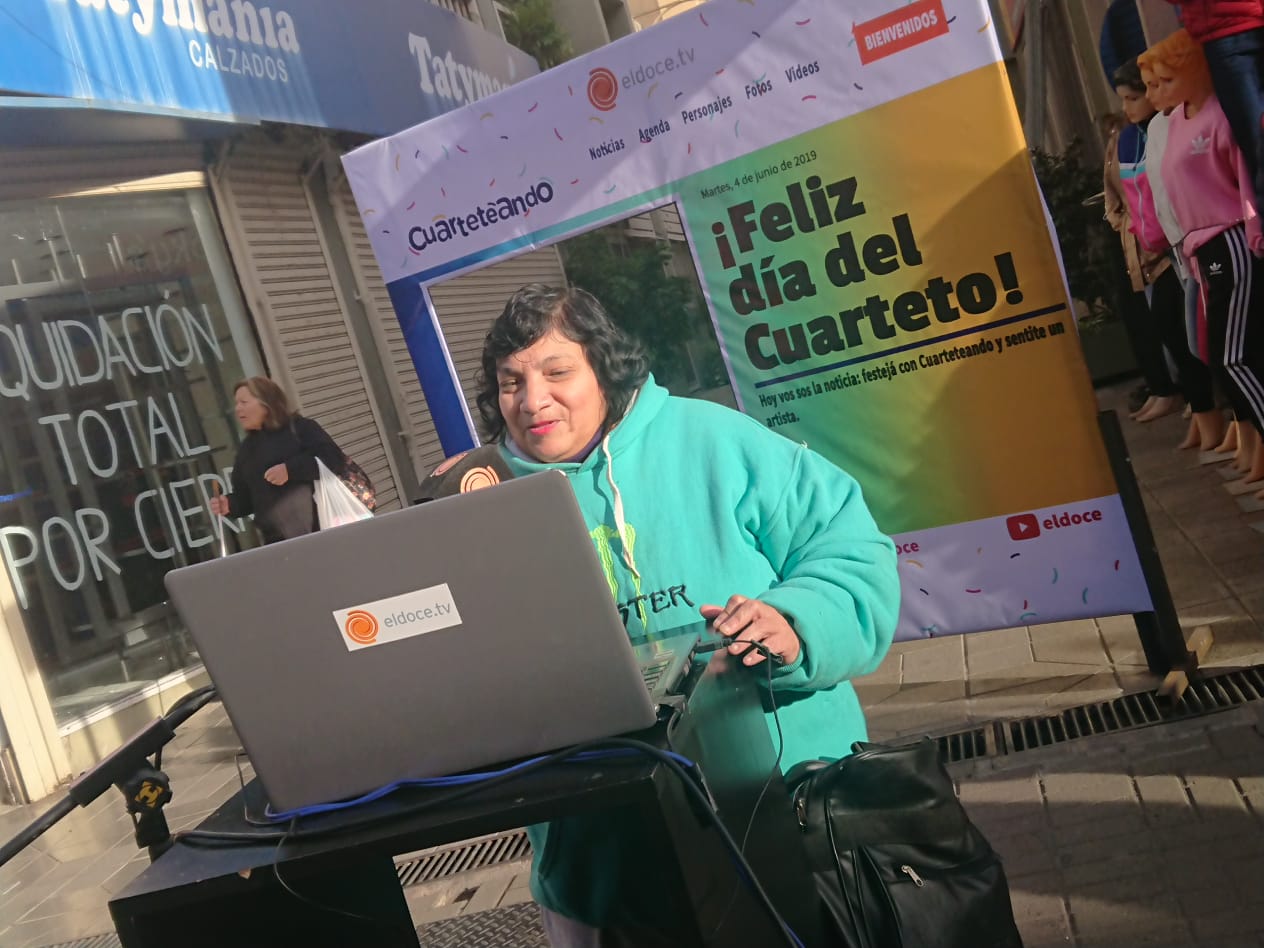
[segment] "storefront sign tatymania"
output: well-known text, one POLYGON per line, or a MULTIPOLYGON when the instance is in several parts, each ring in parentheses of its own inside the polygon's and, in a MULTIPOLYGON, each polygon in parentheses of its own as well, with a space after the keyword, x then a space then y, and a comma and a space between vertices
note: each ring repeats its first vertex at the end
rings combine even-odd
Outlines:
POLYGON ((250 0, 7 0, 0 10, 0 88, 29 95, 101 101, 113 108, 123 105, 247 122, 272 121, 385 135, 493 93, 539 71, 533 59, 475 24, 431 3, 375 4, 372 9, 335 0, 264 4, 250 0))

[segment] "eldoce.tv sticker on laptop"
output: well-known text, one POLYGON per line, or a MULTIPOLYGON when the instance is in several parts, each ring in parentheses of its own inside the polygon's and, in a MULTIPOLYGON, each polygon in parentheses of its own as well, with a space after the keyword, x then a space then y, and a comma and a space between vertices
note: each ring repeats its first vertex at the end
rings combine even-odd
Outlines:
POLYGON ((337 611, 332 614, 349 652, 404 639, 461 624, 462 620, 446 583, 337 611))

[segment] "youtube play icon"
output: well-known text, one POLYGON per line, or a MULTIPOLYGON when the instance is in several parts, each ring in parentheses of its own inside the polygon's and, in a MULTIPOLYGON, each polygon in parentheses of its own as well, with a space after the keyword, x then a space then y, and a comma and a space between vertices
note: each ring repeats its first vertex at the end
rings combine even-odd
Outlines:
POLYGON ((1041 532, 1039 522, 1035 515, 1028 513, 1008 517, 1006 523, 1009 534, 1013 540, 1018 541, 1031 539, 1040 536, 1041 532))

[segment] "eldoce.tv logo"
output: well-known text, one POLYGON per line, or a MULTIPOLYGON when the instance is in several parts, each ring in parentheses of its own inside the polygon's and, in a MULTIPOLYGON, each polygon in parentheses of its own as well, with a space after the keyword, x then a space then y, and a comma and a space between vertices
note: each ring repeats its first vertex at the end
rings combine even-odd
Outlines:
POLYGON ((1016 541, 1031 539, 1041 536, 1043 532, 1048 532, 1063 528, 1085 526, 1100 523, 1103 519, 1102 511, 1096 507, 1080 511, 1066 511, 1056 512, 1040 521, 1032 512, 1007 517, 1006 524, 1010 537, 1016 541))
POLYGON ((447 584, 441 584, 373 602, 354 605, 346 609, 334 611, 333 617, 339 628, 345 646, 352 652, 462 624, 462 620, 447 584))
POLYGON ((590 71, 587 87, 587 93, 590 103, 600 111, 611 111, 617 103, 618 85, 616 78, 608 68, 599 67, 590 71))
POLYGON ((626 90, 654 80, 693 63, 696 51, 691 47, 686 49, 678 48, 675 54, 636 66, 616 80, 614 73, 601 66, 590 71, 587 89, 590 104, 602 111, 610 111, 615 107, 619 88, 626 90))
POLYGON ((379 630, 378 618, 368 611, 356 609, 348 612, 343 628, 348 638, 361 645, 370 644, 375 641, 379 630))

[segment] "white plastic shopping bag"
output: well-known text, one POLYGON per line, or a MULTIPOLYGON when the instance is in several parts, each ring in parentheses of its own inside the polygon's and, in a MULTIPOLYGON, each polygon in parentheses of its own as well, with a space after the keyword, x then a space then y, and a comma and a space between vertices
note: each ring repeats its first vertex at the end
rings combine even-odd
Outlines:
POLYGON ((371 517, 372 513, 318 457, 318 477, 314 485, 314 493, 319 525, 322 530, 371 517))

